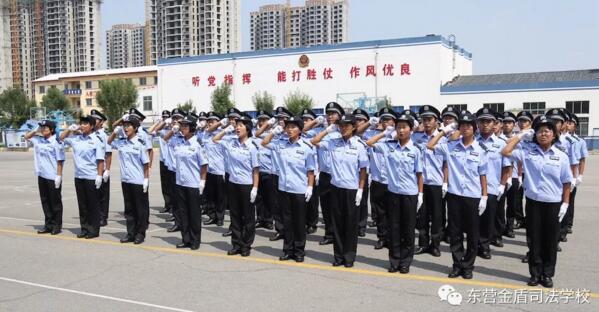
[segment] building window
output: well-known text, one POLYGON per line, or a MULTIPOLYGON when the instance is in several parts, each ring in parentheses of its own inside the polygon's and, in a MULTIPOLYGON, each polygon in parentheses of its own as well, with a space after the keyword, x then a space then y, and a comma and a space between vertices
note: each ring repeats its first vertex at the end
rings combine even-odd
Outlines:
POLYGON ((576 129, 576 134, 580 136, 588 136, 589 134, 588 135, 589 118, 587 117, 579 117, 579 122, 576 129))
POLYGON ((152 96, 144 96, 143 99, 143 107, 144 111, 152 111, 152 96))
POLYGON ((449 104, 448 107, 452 107, 456 110, 461 113, 462 111, 467 110, 467 104, 449 104))
POLYGON ((523 105, 523 110, 526 111, 530 112, 533 116, 536 115, 544 114, 545 110, 545 102, 524 102, 523 105))
POLYGON ((158 78, 156 75, 154 78, 154 84, 157 85, 158 83, 158 78))
POLYGON ((504 111, 504 103, 484 103, 483 106, 485 108, 489 108, 495 111, 496 112, 503 113, 504 111))
POLYGON ((92 105, 92 99, 86 99, 86 105, 87 107, 91 107, 92 105))
POLYGON ((142 85, 146 85, 146 79, 147 78, 143 77, 139 79, 139 84, 142 85))
POLYGON ((86 89, 91 89, 92 87, 92 81, 86 81, 85 83, 86 89))
POLYGON ((422 105, 410 105, 409 108, 409 110, 415 113, 417 113, 419 110, 421 106, 422 105))
POLYGON ((39 89, 40 94, 44 94, 45 92, 45 86, 40 86, 39 89))
POLYGON ((566 109, 572 113, 577 114, 588 114, 589 112, 589 101, 566 101, 566 109))

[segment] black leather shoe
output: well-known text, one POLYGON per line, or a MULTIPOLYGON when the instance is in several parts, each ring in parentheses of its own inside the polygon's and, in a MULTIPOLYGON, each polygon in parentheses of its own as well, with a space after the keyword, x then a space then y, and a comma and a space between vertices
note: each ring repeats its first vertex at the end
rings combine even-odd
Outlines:
POLYGON ((374 248, 375 250, 379 250, 385 247, 386 244, 384 240, 380 240, 380 239, 375 243, 374 248))
POLYGON ((568 227, 567 230, 567 234, 572 234, 573 232, 571 227, 568 227))
POLYGON ((562 242, 567 242, 568 240, 566 236, 562 236, 564 237, 560 237, 559 241, 562 242))
POLYGON ((509 238, 515 238, 515 233, 512 231, 508 231, 510 232, 506 232, 502 235, 505 236, 509 238))
POLYGON ((557 252, 562 252, 562 249, 560 245, 559 244, 558 242, 557 248, 557 252))
POLYGON ((543 287, 548 288, 552 288, 553 286, 554 285, 551 277, 543 276, 540 281, 540 283, 543 287))
POLYGON ((271 223, 266 223, 265 225, 264 223, 264 228, 269 229, 267 230, 272 230, 274 229, 274 225, 271 223))
POLYGON ((134 241, 133 241, 135 245, 138 245, 144 242, 145 238, 143 236, 139 235, 135 237, 134 241))
POLYGON ((120 239, 120 243, 127 243, 134 242, 134 238, 129 236, 127 236, 125 237, 120 239))
POLYGON ((53 229, 51 233, 51 235, 56 235, 61 233, 62 232, 61 229, 53 229))
POLYGON ((448 275, 449 278, 456 278, 461 275, 462 271, 461 269, 457 268, 453 268, 451 272, 448 275))
POLYGON ((208 225, 217 224, 217 220, 212 218, 210 218, 210 219, 204 222, 203 221, 203 225, 208 225))
POLYGON ((297 256, 296 255, 295 260, 297 263, 301 263, 304 262, 304 256, 297 256))
POLYGON ((168 222, 173 222, 175 221, 175 217, 173 216, 169 217, 164 220, 168 222))
POLYGON ((364 228, 360 228, 358 234, 359 237, 365 237, 366 235, 365 229, 364 228))
POLYGON ((346 268, 350 268, 354 266, 354 263, 352 262, 345 262, 344 265, 346 268))
POLYGON ((192 246, 188 243, 180 243, 176 245, 176 248, 187 248, 192 246))
POLYGON ((171 209, 167 207, 164 207, 163 209, 158 212, 161 213, 167 213, 171 211, 171 209))
POLYGON ((255 223, 255 229, 264 228, 265 228, 264 224, 261 222, 259 221, 255 223))
POLYGON ((426 247, 418 246, 420 247, 417 247, 414 253, 417 255, 426 253, 428 252, 428 248, 426 247))
POLYGON ((464 270, 462 272, 462 278, 465 279, 471 279, 473 278, 473 274, 472 271, 468 271, 464 270))
POLYGON ((388 269, 389 274, 390 273, 394 273, 398 272, 398 267, 392 266, 391 265, 388 269))
POLYGON ((478 254, 478 256, 484 259, 491 259, 491 256, 490 251, 479 251, 478 254))
POLYGON ((504 247, 504 245, 502 241, 501 240, 498 240, 490 242, 490 244, 496 247, 500 248, 504 247))
POLYGON ((399 268, 399 273, 401 274, 405 274, 409 273, 409 267, 405 266, 403 266, 399 268))
POLYGON ((236 255, 241 253, 241 250, 237 248, 234 248, 232 249, 228 251, 227 250, 227 255, 231 256, 232 255, 236 255))
POLYGON ((100 221, 100 227, 108 226, 107 225, 107 220, 104 219, 100 221))
POLYGON ((47 234, 52 232, 53 231, 49 228, 43 228, 42 230, 38 230, 37 233, 40 234, 47 234))
POLYGON ((368 222, 368 227, 377 227, 377 222, 375 221, 372 221, 368 222))
POLYGON ((285 254, 279 257, 280 262, 281 261, 285 261, 293 259, 293 256, 289 254, 285 254))
POLYGON ((539 277, 533 276, 528 280, 527 285, 529 286, 533 286, 531 287, 538 286, 540 282, 540 281, 539 277))
POLYGON ((283 235, 279 233, 275 233, 274 235, 269 238, 269 241, 277 241, 283 239, 284 237, 283 235))
POLYGON ((220 221, 217 221, 216 225, 219 226, 223 226, 224 222, 222 220, 218 220, 220 221))
POLYGON ((229 230, 221 235, 224 237, 228 237, 232 235, 232 231, 230 230, 229 230))
POLYGON ((528 252, 521 260, 522 263, 528 263, 528 252))
POLYGON ((308 226, 306 230, 307 235, 308 234, 312 234, 316 232, 317 231, 317 227, 315 226, 308 226))
POLYGON ((241 257, 246 257, 250 256, 250 250, 245 250, 240 253, 241 257))
POLYGON ((441 255, 440 251, 437 247, 434 247, 430 248, 430 254, 435 257, 440 257, 441 255))
POLYGON ((178 225, 174 225, 168 229, 167 228, 167 232, 175 232, 180 231, 180 229, 178 225))
POLYGON ((330 238, 323 238, 319 243, 319 245, 327 245, 332 244, 334 243, 334 239, 330 238))
POLYGON ((84 232, 77 234, 77 236, 75 237, 80 238, 84 238, 88 235, 87 234, 86 232, 84 232))
POLYGON ((342 261, 337 261, 337 260, 333 262, 332 265, 332 266, 337 267, 342 265, 345 263, 342 261))
POLYGON ((99 234, 90 234, 88 233, 85 237, 85 239, 91 239, 99 237, 99 234))
POLYGON ((198 250, 200 247, 200 243, 194 243, 196 244, 191 244, 190 249, 193 250, 198 250))

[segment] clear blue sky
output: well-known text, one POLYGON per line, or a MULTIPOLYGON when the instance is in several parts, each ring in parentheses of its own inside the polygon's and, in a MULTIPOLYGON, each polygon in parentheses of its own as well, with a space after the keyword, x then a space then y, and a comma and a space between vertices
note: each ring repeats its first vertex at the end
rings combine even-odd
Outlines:
MULTIPOLYGON (((446 36, 454 33, 458 44, 473 53, 473 66, 476 74, 599 68, 599 0, 505 0, 499 1, 467 0, 437 1, 429 0, 410 1, 404 0, 350 0, 349 41, 357 41, 418 36, 434 33, 446 36)), ((144 0, 104 0, 102 16, 102 38, 105 42, 105 32, 111 25, 119 23, 145 23, 144 0)), ((284 0, 242 0, 242 50, 249 50, 249 12, 256 10, 263 4, 284 3, 284 0)), ((292 0, 292 4, 301 5, 305 0, 292 0)))

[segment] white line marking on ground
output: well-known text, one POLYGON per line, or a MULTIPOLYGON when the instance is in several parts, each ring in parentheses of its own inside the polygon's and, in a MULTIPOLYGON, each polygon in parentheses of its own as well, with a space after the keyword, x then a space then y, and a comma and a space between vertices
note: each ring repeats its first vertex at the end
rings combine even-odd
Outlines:
MULTIPOLYGON (((23 218, 5 217, 1 217, 0 215, 0 219, 11 220, 29 222, 33 222, 43 224, 44 222, 40 220, 30 219, 23 218)), ((124 228, 103 227, 102 228, 102 229, 115 230, 120 231, 127 230, 124 228)), ((80 224, 68 223, 64 223, 63 221, 63 225, 76 226, 81 226, 80 224)))
POLYGON ((16 283, 31 286, 53 290, 60 291, 93 297, 110 300, 127 303, 144 306, 165 310, 183 312, 192 312, 194 311, 159 305, 138 301, 108 296, 86 292, 63 288, 46 285, 30 282, 8 278, 0 277, 0 280, 8 282, 16 283))

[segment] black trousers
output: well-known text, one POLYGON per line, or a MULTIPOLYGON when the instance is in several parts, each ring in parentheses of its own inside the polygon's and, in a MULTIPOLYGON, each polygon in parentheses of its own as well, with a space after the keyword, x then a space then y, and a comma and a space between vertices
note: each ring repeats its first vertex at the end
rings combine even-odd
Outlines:
POLYGON ((493 237, 490 238, 492 242, 502 241, 502 235, 506 230, 506 211, 505 207, 506 203, 506 194, 504 193, 498 201, 497 206, 495 217, 494 226, 495 228, 493 237))
POLYGON ((283 252, 294 256, 305 256, 306 231, 305 227, 306 205, 304 194, 296 194, 280 191, 281 204, 285 231, 284 237, 283 252))
POLYGON ((358 223, 360 216, 359 206, 356 206, 355 202, 357 190, 339 188, 332 185, 331 204, 331 220, 334 237, 334 258, 336 262, 353 263, 356 257, 358 238, 358 223))
POLYGON ((385 241, 387 240, 388 224, 387 220, 388 218, 387 210, 388 200, 388 185, 376 181, 372 181, 370 187, 370 193, 371 215, 376 222, 377 226, 377 239, 385 241))
POLYGON ((445 213, 444 208, 442 194, 442 187, 435 185, 425 185, 423 187, 423 204, 418 212, 417 221, 417 225, 419 236, 418 245, 421 247, 430 247, 428 246, 439 248, 440 244, 443 227, 444 213, 445 213))
POLYGON ((255 236, 255 206, 250 203, 250 196, 252 185, 242 185, 229 182, 228 185, 228 194, 231 194, 229 204, 231 223, 230 230, 232 231, 231 240, 233 247, 242 251, 247 251, 251 249, 255 236))
POLYGON ((272 213, 275 224, 275 229, 278 234, 284 235, 285 231, 284 223, 282 213, 281 201, 282 201, 280 192, 278 189, 278 182, 279 178, 278 175, 273 175, 274 187, 274 203, 272 207, 272 213))
POLYGON ((207 203, 207 214, 209 218, 214 219, 218 221, 224 221, 226 203, 227 199, 226 193, 225 180, 224 175, 218 175, 207 172, 206 185, 204 193, 207 203))
POLYGON ((320 187, 314 184, 312 196, 309 201, 306 205, 306 215, 305 219, 306 223, 306 227, 316 227, 318 223, 319 211, 319 195, 320 187))
POLYGON ((149 206, 148 193, 144 193, 142 185, 121 182, 123 194, 124 204, 124 214, 126 221, 127 234, 130 238, 134 238, 137 236, 145 237, 145 233, 149 224, 149 206))
POLYGON ((160 172, 161 186, 161 190, 165 204, 164 207, 172 211, 175 199, 175 195, 171 193, 172 189, 170 185, 169 186, 170 181, 168 176, 170 172, 164 162, 160 160, 160 172))
POLYGON ((514 222, 523 222, 524 218, 522 196, 523 198, 523 188, 520 187, 520 184, 517 178, 512 178, 512 185, 510 189, 506 192, 506 223, 505 232, 513 232, 514 228, 514 222))
POLYGON ((176 182, 176 173, 173 171, 168 170, 165 172, 165 176, 167 179, 167 184, 170 188, 169 192, 172 197, 172 203, 171 212, 175 220, 175 225, 180 225, 180 221, 181 215, 179 212, 178 205, 178 192, 176 182))
POLYGON ((177 185, 176 187, 177 193, 177 211, 179 215, 179 225, 182 237, 182 242, 186 244, 199 245, 201 241, 201 223, 202 221, 200 208, 198 204, 200 198, 199 189, 177 185))
POLYGON ((75 178, 75 186, 79 211, 81 229, 82 233, 86 233, 92 235, 99 235, 100 223, 100 204, 99 200, 100 194, 99 190, 95 186, 95 181, 91 180, 75 178))
POLYGON ((332 205, 333 197, 336 196, 333 192, 333 187, 331 183, 331 174, 321 171, 319 175, 319 181, 320 203, 321 208, 325 227, 324 239, 334 239, 335 236, 333 232, 332 220, 332 205))
POLYGON ((107 221, 108 217, 109 210, 110 192, 110 177, 105 183, 103 180, 99 190, 100 192, 100 220, 103 221, 107 221))
POLYGON ((391 267, 409 267, 412 262, 414 254, 415 233, 416 221, 416 215, 418 195, 401 195, 390 192, 389 194, 388 214, 389 231, 388 233, 389 259, 391 267))
POLYGON ((479 225, 478 206, 481 198, 473 198, 455 195, 447 192, 446 196, 448 211, 448 233, 450 237, 450 248, 452 253, 453 263, 453 267, 472 272, 474 268, 479 238, 479 225), (465 250, 463 242, 465 233, 467 236, 467 246, 465 250))
POLYGON ((479 244, 478 248, 485 252, 490 252, 490 242, 495 239, 496 235, 495 228, 495 222, 498 203, 496 195, 488 194, 487 205, 485 210, 483 214, 479 218, 479 244))
MULTIPOLYGON (((359 216, 358 227, 363 230, 367 227, 368 215, 368 206, 369 190, 368 186, 363 189, 363 194, 359 207, 359 216)), ((368 176, 367 174, 366 181, 368 181, 368 176)))
POLYGON ((558 215, 561 203, 549 203, 536 201, 526 197, 526 223, 527 229, 526 233, 529 247, 528 261, 529 269, 531 276, 539 277, 543 276, 552 277, 554 276, 557 257, 557 250, 559 234, 560 229, 558 215))
POLYGON ((560 238, 564 238, 568 235, 567 231, 572 228, 573 222, 575 203, 575 199, 577 191, 577 187, 570 193, 569 205, 568 209, 561 223, 560 224, 560 238))
POLYGON ((278 191, 275 187, 276 183, 274 180, 279 178, 277 176, 268 173, 260 172, 259 175, 259 181, 258 196, 255 203, 257 216, 257 222, 265 224, 273 224, 273 211, 277 208, 273 207, 277 204, 277 193, 278 191))
POLYGON ((62 184, 57 190, 55 187, 54 180, 46 179, 38 176, 38 186, 44 217, 44 222, 45 228, 52 230, 62 230, 62 219, 63 209, 61 192, 62 188, 62 184))

